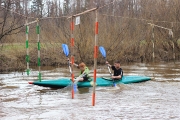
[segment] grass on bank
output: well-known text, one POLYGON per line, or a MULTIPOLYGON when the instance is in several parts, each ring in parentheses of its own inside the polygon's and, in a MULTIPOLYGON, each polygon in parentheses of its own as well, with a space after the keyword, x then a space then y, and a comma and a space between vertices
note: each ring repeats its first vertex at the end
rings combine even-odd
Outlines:
MULTIPOLYGON (((26 54, 26 48, 25 44, 21 43, 12 43, 14 44, 8 43, 4 43, 6 44, 1 45, 1 53, 5 54, 9 54, 13 53, 13 51, 25 52, 26 54)), ((54 48, 59 48, 59 50, 62 50, 61 45, 63 43, 41 43, 41 49, 45 49, 46 50, 54 48)), ((37 43, 29 43, 29 50, 33 50, 37 48, 37 43)))

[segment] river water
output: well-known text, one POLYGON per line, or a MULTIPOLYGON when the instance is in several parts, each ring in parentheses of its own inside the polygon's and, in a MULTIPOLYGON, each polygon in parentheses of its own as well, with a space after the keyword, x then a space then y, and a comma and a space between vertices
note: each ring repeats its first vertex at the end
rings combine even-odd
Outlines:
MULTIPOLYGON (((71 87, 67 87, 62 89, 52 89, 28 84, 28 81, 33 81, 31 80, 37 79, 38 72, 33 68, 31 74, 28 78, 24 72, 14 72, 6 74, 0 74, 0 120, 145 120, 151 119, 154 120, 180 120, 180 62, 174 63, 166 63, 162 62, 157 64, 146 64, 140 63, 124 65, 122 67, 124 71, 124 75, 143 75, 147 76, 152 77, 152 80, 146 82, 130 84, 121 85, 117 85, 117 87, 96 87, 96 102, 95 106, 92 106, 92 88, 82 88, 78 90, 75 94, 75 98, 71 100, 71 87)), ((42 75, 43 79, 56 79, 62 77, 69 77, 69 72, 68 67, 62 68, 52 68, 44 68, 42 72, 43 76, 42 75)), ((97 72, 98 70, 98 76, 108 76, 108 69, 104 66, 99 66, 97 72)), ((93 67, 89 67, 93 71, 93 67)))

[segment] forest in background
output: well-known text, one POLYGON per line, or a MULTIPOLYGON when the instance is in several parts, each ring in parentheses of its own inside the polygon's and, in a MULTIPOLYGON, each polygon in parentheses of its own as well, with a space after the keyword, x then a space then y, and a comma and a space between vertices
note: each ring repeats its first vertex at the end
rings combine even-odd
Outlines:
MULTIPOLYGON (((98 12, 99 29, 98 40, 98 46, 104 46, 107 52, 107 60, 111 62, 119 59, 122 63, 137 62, 153 62, 153 47, 152 40, 155 44, 155 61, 173 61, 173 53, 175 53, 175 59, 176 61, 180 60, 180 0, 0 0, 0 67, 0 71, 26 70, 26 48, 25 43, 26 39, 25 34, 25 28, 24 24, 27 17, 29 23, 30 22, 39 19, 40 29, 41 53, 41 66, 59 66, 67 64, 66 58, 62 51, 61 44, 66 42, 70 47, 70 39, 71 35, 70 28, 70 21, 68 17, 81 12, 94 8, 99 7, 98 12), (152 31, 152 27, 149 23, 164 27, 165 28, 156 27, 156 25, 152 31), (172 29, 173 35, 171 33, 168 29, 172 29), (154 38, 151 36, 154 30, 154 38)), ((75 61, 78 62, 84 61, 85 63, 93 65, 94 35, 95 12, 89 12, 91 13, 84 14, 80 16, 80 24, 75 26, 74 34, 75 42, 75 61)), ((29 25, 29 36, 30 66, 37 66, 37 44, 36 23, 29 25)), ((98 63, 104 63, 104 60, 99 52, 98 59, 98 63)))

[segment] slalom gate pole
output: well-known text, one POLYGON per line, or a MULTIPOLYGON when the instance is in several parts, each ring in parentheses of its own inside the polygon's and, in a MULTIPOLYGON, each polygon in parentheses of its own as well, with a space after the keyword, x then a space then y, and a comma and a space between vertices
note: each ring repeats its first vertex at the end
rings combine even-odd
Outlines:
POLYGON ((29 57, 29 42, 28 38, 29 30, 28 19, 27 17, 25 22, 26 24, 26 56, 27 68, 26 72, 29 77, 30 72, 29 65, 30 58, 29 57))
POLYGON ((97 63, 98 51, 98 9, 96 9, 95 14, 96 12, 95 23, 95 39, 94 54, 94 76, 93 89, 92 102, 92 106, 95 106, 95 95, 96 81, 96 76, 97 70, 96 72, 97 67, 97 63))
MULTIPOLYGON (((97 64, 97 60, 98 46, 97 45, 98 41, 97 43, 98 37, 98 13, 97 9, 98 11, 98 7, 94 8, 91 8, 93 9, 87 10, 85 11, 71 16, 66 19, 70 19, 71 17, 71 52, 72 50, 71 57, 71 62, 72 74, 71 74, 73 85, 74 83, 74 74, 73 70, 74 58, 74 34, 73 36, 74 28, 74 21, 73 23, 74 17, 79 16, 83 14, 90 13, 88 12, 96 11, 96 15, 95 30, 95 40, 94 55, 94 78, 93 91, 93 95, 92 100, 93 98, 92 103, 94 107, 95 103, 95 88, 96 82, 95 84, 96 80, 96 72, 97 64)), ((72 100, 74 97, 74 90, 72 85, 72 100)))
POLYGON ((40 32, 39 21, 37 18, 36 32, 37 36, 37 41, 38 55, 38 61, 37 61, 39 73, 38 74, 38 80, 41 81, 41 67, 40 54, 40 41, 39 36, 40 32))
MULTIPOLYGON (((72 50, 71 57, 71 65, 72 73, 71 75, 72 81, 74 85, 74 69, 73 71, 74 65, 74 33, 73 35, 74 27, 73 17, 74 18, 72 15, 71 20, 71 26, 70 24, 71 30, 71 42, 70 40, 71 46, 71 52, 72 50)), ((73 84, 71 90, 72 94, 72 99, 74 99, 74 88, 73 84)))

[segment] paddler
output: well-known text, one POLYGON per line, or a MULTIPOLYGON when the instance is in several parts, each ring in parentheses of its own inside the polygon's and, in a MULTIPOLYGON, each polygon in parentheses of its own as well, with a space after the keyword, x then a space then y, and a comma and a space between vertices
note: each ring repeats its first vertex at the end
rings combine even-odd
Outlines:
MULTIPOLYGON (((90 72, 88 67, 87 67, 85 63, 81 62, 79 65, 75 63, 74 64, 79 70, 80 68, 80 73, 79 77, 81 78, 78 78, 78 81, 91 81, 91 79, 89 75, 90 72)), ((70 63, 71 63, 71 62, 70 61, 70 63)))
POLYGON ((106 64, 110 67, 112 67, 110 68, 114 71, 114 75, 111 76, 112 79, 116 80, 120 80, 123 76, 123 71, 120 65, 120 61, 117 61, 113 64, 115 65, 110 65, 108 61, 106 61, 106 64))

